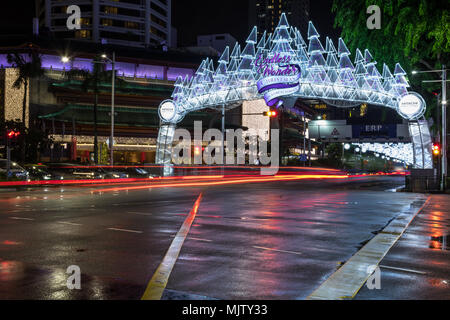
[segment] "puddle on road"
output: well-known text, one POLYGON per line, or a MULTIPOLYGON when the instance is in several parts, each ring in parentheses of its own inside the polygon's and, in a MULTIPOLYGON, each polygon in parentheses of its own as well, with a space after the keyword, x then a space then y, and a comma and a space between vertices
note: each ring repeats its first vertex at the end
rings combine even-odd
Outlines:
POLYGON ((17 280, 23 278, 24 272, 24 267, 23 263, 16 261, 0 261, 0 282, 12 281, 17 280))
POLYGON ((450 235, 445 235, 447 236, 431 237, 429 248, 431 249, 438 250, 449 250, 449 243, 450 235))

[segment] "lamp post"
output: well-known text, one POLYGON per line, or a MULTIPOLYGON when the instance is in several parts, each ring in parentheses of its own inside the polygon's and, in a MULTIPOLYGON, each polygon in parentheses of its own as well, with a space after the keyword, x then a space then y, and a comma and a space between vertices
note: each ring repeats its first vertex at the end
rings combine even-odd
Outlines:
MULTIPOLYGON (((112 66, 112 86, 111 107, 111 128, 110 143, 110 148, 111 166, 115 165, 114 164, 114 159, 113 157, 114 153, 113 149, 114 141, 114 124, 115 110, 114 112, 115 106, 115 56, 115 52, 113 52, 111 60, 106 54, 102 54, 101 56, 102 58, 111 62, 112 66)), ((62 56, 61 60, 64 64, 69 62, 72 59, 66 56, 62 56)), ((96 63, 106 63, 104 62, 93 62, 96 63)))
POLYGON ((421 81, 424 83, 435 83, 442 82, 442 103, 441 101, 442 107, 442 140, 441 144, 442 148, 442 158, 441 187, 441 191, 445 191, 446 186, 447 168, 447 108, 446 110, 447 104, 446 83, 448 82, 447 77, 447 70, 445 65, 442 65, 442 70, 418 71, 413 71, 412 74, 427 73, 441 73, 441 80, 431 80, 421 81))
POLYGON ((115 52, 113 52, 112 57, 112 59, 108 58, 106 54, 103 54, 102 57, 103 58, 111 62, 112 66, 112 87, 111 106, 111 130, 109 142, 110 152, 110 165, 114 167, 114 134, 115 112, 115 52))

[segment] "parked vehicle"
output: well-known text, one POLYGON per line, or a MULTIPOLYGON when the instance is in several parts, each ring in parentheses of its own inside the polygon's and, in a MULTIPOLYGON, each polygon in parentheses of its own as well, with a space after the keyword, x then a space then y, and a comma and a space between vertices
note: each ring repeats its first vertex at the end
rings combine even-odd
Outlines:
POLYGON ((54 163, 52 164, 48 164, 48 169, 51 174, 62 176, 66 180, 94 179, 105 179, 106 173, 100 168, 94 168, 86 166, 82 166, 78 164, 64 163, 54 163))
MULTIPOLYGON (((28 180, 29 176, 29 173, 22 167, 16 163, 12 161, 10 161, 10 172, 11 176, 17 178, 15 179, 24 180, 28 180)), ((7 168, 8 160, 4 159, 0 159, 0 173, 4 176, 6 177, 7 173, 7 168)))
POLYGON ((34 180, 63 180, 64 178, 62 175, 54 174, 49 171, 47 166, 40 164, 31 164, 23 166, 25 167, 25 168, 29 173, 29 179, 34 180))
POLYGON ((130 178, 154 178, 157 176, 152 174, 151 174, 146 170, 142 168, 136 167, 129 167, 124 169, 124 171, 128 174, 130 178))
POLYGON ((105 175, 104 179, 124 179, 129 178, 129 174, 127 172, 121 171, 116 171, 113 169, 102 167, 104 168, 98 168, 103 171, 105 175))

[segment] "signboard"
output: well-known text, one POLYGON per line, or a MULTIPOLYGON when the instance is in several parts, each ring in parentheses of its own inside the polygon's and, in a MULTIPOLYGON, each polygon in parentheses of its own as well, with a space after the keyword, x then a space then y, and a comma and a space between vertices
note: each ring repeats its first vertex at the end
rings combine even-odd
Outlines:
POLYGON ((313 120, 315 121, 310 121, 308 125, 310 138, 330 142, 350 142, 371 141, 369 142, 380 141, 405 142, 410 140, 408 125, 398 124, 387 124, 367 125, 363 124, 357 125, 348 125, 345 120, 313 120))
POLYGON ((299 156, 299 161, 303 162, 307 162, 308 160, 308 159, 307 155, 303 155, 305 154, 299 156))
POLYGON ((308 125, 310 137, 314 139, 352 139, 352 127, 347 125, 346 120, 318 120, 316 121, 310 121, 308 125))
POLYGON ((352 125, 352 132, 353 138, 391 138, 393 139, 397 137, 397 125, 393 124, 394 125, 388 125, 382 124, 384 125, 352 125))
POLYGON ((408 120, 416 120, 423 116, 425 112, 426 104, 423 98, 419 94, 412 92, 407 95, 403 96, 399 102, 397 111, 402 117, 408 120))
POLYGON ((167 122, 171 122, 176 116, 177 112, 177 108, 175 104, 172 100, 165 100, 160 104, 159 109, 159 115, 162 121, 167 122))

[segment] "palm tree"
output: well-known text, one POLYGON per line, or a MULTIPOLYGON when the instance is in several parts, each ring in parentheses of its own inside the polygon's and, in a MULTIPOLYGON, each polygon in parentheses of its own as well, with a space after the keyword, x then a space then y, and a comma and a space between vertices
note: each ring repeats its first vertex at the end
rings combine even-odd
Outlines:
MULTIPOLYGON (((13 67, 18 69, 18 74, 16 79, 13 84, 13 87, 17 89, 24 87, 24 91, 22 111, 22 125, 24 130, 26 126, 26 113, 27 97, 29 89, 29 81, 34 78, 38 78, 44 75, 44 71, 42 67, 42 63, 41 56, 35 51, 33 50, 28 53, 28 59, 25 58, 24 55, 17 53, 8 54, 7 59, 8 63, 13 67)), ((22 161, 26 160, 25 159, 25 149, 23 144, 22 147, 22 161)))
MULTIPOLYGON (((66 72, 66 76, 67 76, 69 80, 76 80, 81 81, 81 85, 82 91, 87 93, 91 91, 94 95, 94 158, 95 164, 98 164, 98 140, 97 117, 98 97, 100 93, 101 84, 110 82, 112 78, 112 71, 106 69, 106 64, 102 60, 100 56, 96 56, 93 61, 92 66, 92 71, 84 69, 73 69, 66 72)), ((116 83, 121 84, 121 80, 116 79, 116 83)))

